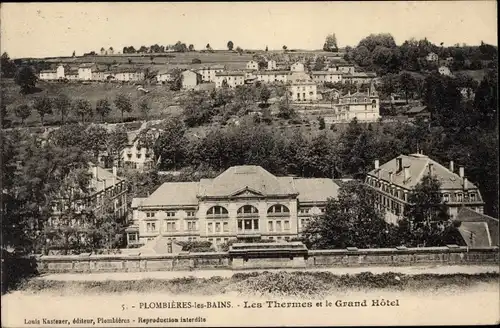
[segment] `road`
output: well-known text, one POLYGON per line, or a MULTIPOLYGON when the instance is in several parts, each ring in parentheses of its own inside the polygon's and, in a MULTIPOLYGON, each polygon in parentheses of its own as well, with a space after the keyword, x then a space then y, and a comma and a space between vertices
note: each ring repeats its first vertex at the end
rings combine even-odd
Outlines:
POLYGON ((189 271, 168 271, 134 272, 74 273, 43 274, 35 279, 66 281, 95 281, 114 280, 121 281, 147 279, 157 279, 166 280, 191 276, 197 278, 209 278, 218 276, 225 278, 229 277, 238 272, 243 272, 247 273, 252 272, 275 271, 289 271, 330 272, 337 275, 348 274, 356 274, 368 271, 377 274, 392 272, 411 275, 424 274, 458 274, 456 273, 471 274, 486 273, 491 272, 498 273, 500 270, 498 266, 475 266, 471 265, 465 266, 441 266, 421 265, 423 266, 399 267, 353 267, 347 268, 343 267, 327 268, 295 269, 279 269, 257 270, 211 270, 189 271))

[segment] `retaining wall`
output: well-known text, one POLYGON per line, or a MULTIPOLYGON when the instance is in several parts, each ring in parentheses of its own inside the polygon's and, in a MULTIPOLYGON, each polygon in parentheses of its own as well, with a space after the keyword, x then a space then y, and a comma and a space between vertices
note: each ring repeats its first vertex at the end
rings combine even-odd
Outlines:
POLYGON ((300 256, 283 258, 247 259, 239 257, 233 259, 227 252, 153 255, 132 254, 128 255, 92 255, 86 254, 67 256, 36 256, 38 272, 43 273, 73 272, 71 273, 108 272, 167 271, 200 270, 232 269, 303 268, 342 267, 397 266, 411 266, 435 264, 440 265, 494 265, 499 263, 499 247, 479 248, 456 247, 448 246, 446 247, 418 248, 357 249, 325 250, 309 250, 307 256, 300 256))

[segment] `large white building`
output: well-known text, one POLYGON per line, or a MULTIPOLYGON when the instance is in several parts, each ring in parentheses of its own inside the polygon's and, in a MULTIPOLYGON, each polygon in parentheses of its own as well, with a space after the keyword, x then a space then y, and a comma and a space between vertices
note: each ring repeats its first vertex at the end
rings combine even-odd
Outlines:
POLYGON ((342 82, 342 77, 343 73, 336 71, 312 71, 311 74, 312 80, 317 83, 324 83, 329 82, 331 83, 342 82))
POLYGON ((40 71, 39 78, 41 80, 54 80, 63 79, 65 76, 65 71, 64 66, 60 65, 55 69, 45 70, 40 71))
POLYGON ((324 213, 327 199, 337 197, 339 187, 332 179, 311 178, 277 177, 258 166, 233 166, 214 179, 202 179, 197 182, 166 182, 147 198, 134 201, 134 225, 126 231, 134 242, 146 243, 160 235, 169 241, 178 240, 200 240, 209 241, 215 246, 233 239, 257 239, 288 240, 298 236, 312 217, 324 213))
POLYGON ((255 74, 257 81, 259 81, 265 83, 271 83, 280 82, 285 83, 288 81, 288 77, 290 73, 289 71, 260 71, 255 74))
POLYGON ((329 114, 325 116, 325 122, 330 123, 350 122, 355 118, 361 122, 376 122, 380 117, 380 107, 378 94, 372 86, 367 92, 357 92, 353 94, 347 94, 339 97, 337 104, 333 104, 333 111, 329 114))
POLYGON ((431 159, 427 156, 420 153, 406 155, 401 155, 380 166, 378 160, 376 160, 374 169, 368 173, 366 178, 365 183, 376 191, 377 199, 377 207, 385 212, 386 220, 391 223, 397 223, 403 216, 405 208, 409 205, 409 197, 418 183, 420 183, 425 175, 430 175, 438 180, 441 184, 440 190, 443 202, 447 205, 449 214, 452 219, 456 218, 461 208, 465 207, 482 214, 484 203, 480 192, 476 185, 470 182, 465 175, 464 167, 460 167, 457 174, 452 160, 448 168, 431 159))

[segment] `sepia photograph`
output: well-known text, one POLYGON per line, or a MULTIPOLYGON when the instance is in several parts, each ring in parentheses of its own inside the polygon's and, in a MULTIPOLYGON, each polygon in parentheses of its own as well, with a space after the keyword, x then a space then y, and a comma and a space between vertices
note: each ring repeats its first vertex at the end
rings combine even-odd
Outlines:
POLYGON ((130 2, 0 3, 0 12, 1 317, 2 327, 211 327, 499 325, 500 321, 499 181, 497 1, 318 1, 284 2, 130 2))

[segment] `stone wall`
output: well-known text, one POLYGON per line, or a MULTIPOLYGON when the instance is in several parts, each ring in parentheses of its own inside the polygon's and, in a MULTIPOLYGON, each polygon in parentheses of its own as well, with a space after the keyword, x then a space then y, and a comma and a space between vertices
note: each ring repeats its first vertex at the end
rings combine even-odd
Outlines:
POLYGON ((37 257, 37 268, 40 273, 57 272, 85 273, 94 272, 126 272, 149 271, 173 271, 223 269, 235 269, 303 268, 352 267, 387 266, 411 266, 435 264, 440 265, 494 265, 499 263, 499 248, 495 247, 470 249, 466 247, 448 246, 446 247, 418 248, 358 249, 354 248, 335 250, 310 250, 306 257, 300 256, 281 258, 250 259, 236 258, 231 258, 229 254, 224 252, 210 253, 197 253, 154 255, 142 255, 138 253, 126 255, 93 255, 85 254, 69 256, 43 256, 37 257))

